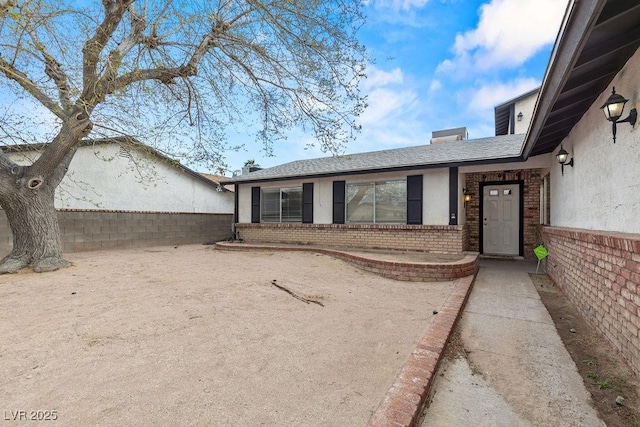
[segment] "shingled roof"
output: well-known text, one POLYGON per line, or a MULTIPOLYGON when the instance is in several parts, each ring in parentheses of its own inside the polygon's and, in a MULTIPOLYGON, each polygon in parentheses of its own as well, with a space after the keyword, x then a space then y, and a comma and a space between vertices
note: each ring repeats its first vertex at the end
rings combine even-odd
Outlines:
POLYGON ((234 177, 225 182, 236 183, 281 180, 293 178, 298 178, 355 174, 436 167, 460 166, 473 163, 497 163, 522 160, 520 156, 524 138, 524 134, 506 135, 484 138, 418 146, 304 160, 295 161, 243 175, 234 177))

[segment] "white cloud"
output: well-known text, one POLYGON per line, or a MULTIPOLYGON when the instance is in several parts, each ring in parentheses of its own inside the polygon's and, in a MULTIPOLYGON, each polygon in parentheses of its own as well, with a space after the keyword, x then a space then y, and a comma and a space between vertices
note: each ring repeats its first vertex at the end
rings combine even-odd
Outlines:
POLYGON ((378 126, 382 125, 384 120, 389 120, 401 116, 404 111, 410 107, 417 97, 416 93, 410 90, 405 90, 397 91, 386 88, 380 88, 370 91, 368 97, 368 107, 361 116, 361 121, 363 125, 371 125, 378 126))
POLYGON ((429 88, 429 92, 432 93, 437 91, 441 89, 442 88, 442 84, 439 80, 435 80, 435 79, 431 81, 429 88))
POLYGON ((488 84, 473 90, 463 95, 465 104, 467 104, 468 110, 474 113, 490 109, 493 113, 493 108, 498 105, 525 93, 539 86, 541 81, 533 78, 521 78, 513 81, 488 84))
POLYGON ((362 89, 366 90, 377 87, 384 86, 391 84, 402 84, 404 80, 404 76, 402 71, 399 67, 387 72, 379 69, 371 65, 367 67, 367 79, 363 81, 362 89))
POLYGON ((515 67, 521 65, 547 45, 555 40, 567 2, 567 0, 493 0, 480 7, 480 21, 475 29, 457 35, 453 49, 456 56, 452 59, 443 61, 438 68, 440 72, 461 71, 475 69, 485 70, 501 67, 515 67))

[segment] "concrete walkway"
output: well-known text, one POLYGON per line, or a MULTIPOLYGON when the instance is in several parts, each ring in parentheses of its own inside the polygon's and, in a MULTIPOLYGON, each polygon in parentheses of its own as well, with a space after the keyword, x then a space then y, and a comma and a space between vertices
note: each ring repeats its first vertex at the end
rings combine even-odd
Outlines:
POLYGON ((550 316, 527 273, 535 271, 535 262, 482 260, 476 281, 459 323, 462 342, 468 357, 442 361, 434 385, 431 404, 422 423, 423 427, 462 426, 605 426, 590 404, 590 398, 574 363, 561 341, 550 316))

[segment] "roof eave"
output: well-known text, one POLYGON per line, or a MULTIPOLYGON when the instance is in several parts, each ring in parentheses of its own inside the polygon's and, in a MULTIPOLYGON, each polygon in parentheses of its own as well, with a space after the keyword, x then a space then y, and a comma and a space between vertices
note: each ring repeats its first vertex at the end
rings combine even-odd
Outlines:
POLYGON ((600 13, 606 4, 607 0, 572 0, 567 7, 562 25, 548 65, 534 110, 533 117, 523 145, 522 158, 527 159, 531 153, 555 102, 561 93, 562 89, 569 77, 570 71, 576 62, 600 13))

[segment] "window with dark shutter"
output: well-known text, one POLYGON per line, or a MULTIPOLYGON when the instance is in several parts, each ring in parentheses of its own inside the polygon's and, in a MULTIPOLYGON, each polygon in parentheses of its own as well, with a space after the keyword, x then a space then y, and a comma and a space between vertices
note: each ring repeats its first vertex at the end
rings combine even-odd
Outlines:
POLYGON ((414 175, 412 176, 407 176, 407 224, 420 225, 423 223, 423 200, 422 202, 423 194, 423 175, 414 175))
POLYGON ((303 202, 302 223, 313 223, 313 193, 314 183, 303 183, 302 194, 303 202))
POLYGON ((345 181, 333 181, 333 224, 345 224, 345 181))

